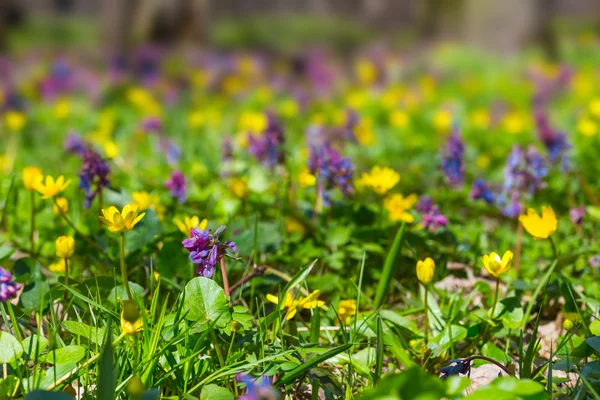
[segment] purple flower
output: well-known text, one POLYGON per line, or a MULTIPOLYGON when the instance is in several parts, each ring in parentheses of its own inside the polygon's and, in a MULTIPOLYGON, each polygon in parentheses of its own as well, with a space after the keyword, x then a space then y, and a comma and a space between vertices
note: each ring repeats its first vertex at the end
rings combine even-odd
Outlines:
POLYGON ((245 384, 246 393, 238 398, 238 400, 274 400, 279 398, 278 394, 271 384, 269 378, 265 377, 254 378, 254 377, 248 374, 243 374, 241 373, 236 376, 236 380, 245 384))
POLYGON ((600 254, 595 254, 597 255, 592 256, 589 258, 588 259, 588 263, 594 268, 598 268, 600 265, 600 254))
POLYGON ((110 168, 100 154, 91 149, 87 149, 84 153, 81 154, 83 160, 83 164, 80 170, 79 177, 79 187, 85 191, 85 196, 84 207, 88 209, 96 196, 104 187, 108 187, 110 183, 108 176, 110 172, 110 168))
POLYGON ((63 144, 65 151, 82 156, 87 151, 86 145, 82 138, 74 132, 70 132, 65 140, 63 144))
POLYGON ((6 302, 16 297, 18 292, 23 286, 19 283, 15 283, 10 273, 1 267, 0 268, 0 302, 6 302))
POLYGON ((441 169, 450 185, 457 188, 462 186, 464 183, 464 165, 463 161, 464 153, 464 144, 461 138, 459 129, 455 129, 451 136, 449 138, 446 147, 441 149, 441 169))
POLYGON ((165 136, 159 136, 158 147, 159 151, 160 151, 166 155, 167 161, 169 165, 173 165, 177 163, 181 155, 181 150, 175 143, 165 136))
POLYGON ((427 196, 423 196, 417 204, 416 209, 423 214, 422 224, 424 228, 431 232, 436 232, 441 228, 447 226, 449 222, 448 218, 442 214, 437 206, 433 204, 431 197, 427 196))
POLYGON ((536 112, 535 117, 537 132, 539 138, 547 149, 550 162, 555 163, 560 160, 562 169, 565 171, 569 169, 569 161, 568 152, 572 146, 568 141, 566 133, 557 131, 550 126, 548 116, 545 110, 539 109, 536 112))
POLYGON ((543 158, 534 147, 530 147, 526 152, 520 147, 515 145, 509 155, 505 164, 504 173, 504 183, 503 187, 506 192, 510 192, 515 191, 521 193, 529 192, 531 194, 546 186, 543 180, 547 175, 548 171, 543 158))
POLYGON ((273 113, 267 113, 267 126, 261 136, 249 135, 248 142, 249 140, 248 147, 250 154, 260 162, 270 168, 274 168, 275 166, 284 162, 284 155, 283 148, 284 138, 283 129, 273 113))
POLYGON ((163 130, 163 126, 162 122, 159 118, 155 117, 147 117, 141 122, 140 127, 142 130, 148 133, 161 133, 163 130))
POLYGON ((354 171, 354 167, 349 158, 341 156, 328 142, 321 146, 314 145, 310 146, 310 152, 308 166, 310 173, 314 175, 317 179, 318 188, 322 196, 324 205, 327 206, 330 204, 328 190, 332 190, 337 187, 346 198, 354 193, 353 179, 354 171))
POLYGON ((495 195, 489 184, 485 180, 481 179, 478 179, 473 182, 470 194, 470 198, 474 200, 480 200, 478 199, 484 200, 488 204, 493 204, 495 199, 495 195))
POLYGON ((570 209, 569 213, 571 222, 575 225, 582 226, 586 211, 584 205, 581 205, 578 207, 570 209))
POLYGON ((185 177, 181 171, 175 170, 171 175, 170 179, 165 183, 165 187, 171 190, 170 191, 172 196, 178 199, 179 203, 184 203, 186 199, 187 187, 186 181, 185 177))
POLYGON ((216 264, 222 257, 230 252, 237 252, 237 247, 234 242, 229 241, 223 242, 219 242, 219 237, 227 227, 221 225, 214 234, 211 234, 211 229, 202 230, 198 228, 191 229, 190 238, 186 239, 182 242, 184 248, 190 252, 190 258, 197 267, 196 272, 201 276, 209 278, 213 276, 216 264))
POLYGON ((513 192, 508 195, 504 192, 500 192, 496 198, 496 204, 500 210, 500 213, 505 216, 511 218, 516 218, 523 213, 523 207, 520 201, 520 197, 518 192, 513 192))

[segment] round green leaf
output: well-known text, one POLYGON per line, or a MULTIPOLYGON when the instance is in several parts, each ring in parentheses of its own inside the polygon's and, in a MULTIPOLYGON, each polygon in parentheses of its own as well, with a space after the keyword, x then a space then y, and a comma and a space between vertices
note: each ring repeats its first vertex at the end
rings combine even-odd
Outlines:
POLYGON ((220 316, 228 314, 228 308, 227 301, 225 297, 223 289, 213 280, 203 277, 197 277, 188 282, 185 288, 185 295, 182 312, 186 314, 186 318, 190 320, 202 322, 215 322, 220 316))
POLYGON ((15 360, 22 355, 23 349, 21 345, 17 339, 9 333, 5 332, 0 332, 0 363, 9 363, 15 360))

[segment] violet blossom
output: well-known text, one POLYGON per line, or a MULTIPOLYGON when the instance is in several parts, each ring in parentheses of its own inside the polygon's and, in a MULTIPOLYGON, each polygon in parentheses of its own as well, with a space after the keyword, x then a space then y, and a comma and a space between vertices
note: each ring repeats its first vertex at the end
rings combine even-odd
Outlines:
POLYGON ((266 166, 272 169, 277 165, 283 163, 285 155, 283 149, 284 138, 283 129, 274 114, 270 113, 267 113, 267 126, 260 136, 250 135, 248 139, 248 149, 251 155, 266 166))
POLYGON ((5 268, 0 267, 0 302, 6 302, 16 297, 19 290, 21 290, 22 284, 14 282, 12 277, 10 273, 4 269, 5 268))
POLYGON ((436 232, 441 228, 447 226, 449 222, 448 218, 442 214, 439 210, 438 206, 433 204, 431 197, 427 196, 422 196, 418 203, 416 207, 417 211, 421 212, 423 217, 422 224, 424 228, 431 232, 436 232))
POLYGON ((182 243, 185 249, 189 251, 192 262, 197 265, 196 273, 203 277, 212 278, 217 262, 224 256, 237 251, 237 247, 233 241, 220 242, 219 237, 227 227, 222 226, 217 229, 215 233, 211 234, 211 229, 207 229, 203 230, 199 228, 193 228, 188 239, 185 239, 182 243))
POLYGON ((172 196, 178 199, 179 203, 184 203, 186 199, 187 189, 187 185, 185 177, 181 171, 175 170, 171 175, 169 180, 165 183, 165 187, 169 189, 172 196))
POLYGON ((338 188, 346 198, 354 193, 353 179, 354 173, 354 166, 349 157, 342 157, 328 142, 321 146, 314 145, 310 146, 310 152, 308 166, 310 173, 317 178, 318 189, 322 198, 324 206, 329 206, 330 202, 330 197, 328 191, 338 188))
POLYGON ((441 149, 441 169, 450 185, 456 188, 461 187, 464 183, 464 144, 461 138, 459 129, 455 129, 449 138, 446 147, 441 149))
POLYGON ((110 172, 110 167, 100 154, 89 148, 81 155, 83 160, 83 164, 80 170, 79 177, 79 186, 85 193, 84 207, 89 208, 96 195, 100 193, 103 188, 108 186, 110 183, 108 176, 110 172))

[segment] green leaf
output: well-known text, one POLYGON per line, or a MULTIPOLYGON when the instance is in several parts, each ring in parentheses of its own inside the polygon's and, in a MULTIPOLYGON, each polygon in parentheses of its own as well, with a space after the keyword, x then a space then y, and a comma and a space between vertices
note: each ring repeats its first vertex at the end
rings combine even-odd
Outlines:
POLYGON ((275 386, 281 386, 286 385, 292 383, 299 376, 305 372, 316 366, 322 362, 336 355, 349 349, 353 344, 349 343, 337 347, 317 356, 306 361, 301 365, 289 372, 284 374, 282 378, 276 381, 275 386))
POLYGON ((461 326, 457 325, 447 325, 441 333, 437 336, 431 340, 428 346, 433 352, 438 357, 443 351, 447 350, 458 342, 465 339, 467 336, 467 329, 461 326))
POLYGON ((22 345, 24 351, 29 357, 33 359, 37 351, 38 356, 45 350, 48 345, 48 341, 45 337, 35 334, 28 337, 23 340, 22 345), (39 346, 39 348, 35 348, 39 346))
POLYGON ((523 318, 523 313, 524 313, 522 308, 519 307, 503 314, 502 315, 502 322, 504 327, 510 329, 518 329, 521 325, 523 318))
POLYGON ((9 333, 0 331, 0 363, 9 363, 15 360, 23 354, 23 349, 21 345, 17 339, 9 333))
POLYGON ((374 304, 375 309, 379 309, 388 293, 390 284, 393 277, 394 266, 403 243, 405 228, 405 224, 403 223, 397 232, 393 243, 387 255, 377 289, 374 304))
POLYGON ((600 336, 596 336, 592 337, 585 339, 585 342, 591 347, 599 354, 600 354, 600 336))
MULTIPOLYGON (((128 299, 126 288, 122 284, 112 288, 108 298, 109 302, 114 305, 118 305, 118 299, 124 300, 128 299)), ((131 294, 135 297, 136 295, 143 298, 144 288, 138 284, 133 282, 129 282, 130 287, 133 293, 131 294)))
POLYGON ((414 366, 399 374, 389 375, 382 379, 374 389, 365 392, 360 398, 363 400, 392 400, 409 399, 432 400, 446 397, 446 385, 442 380, 427 373, 418 366, 414 366))
POLYGON ((20 297, 22 308, 23 306, 23 311, 27 314, 34 312, 39 312, 43 305, 47 304, 50 300, 50 289, 48 283, 44 281, 35 281, 31 284, 26 286, 23 292, 20 297))
POLYGON ((461 395, 470 385, 471 382, 469 378, 464 376, 454 375, 446 378, 447 390, 447 395, 452 397, 461 395))
POLYGON ((89 325, 79 322, 75 321, 64 321, 62 324, 65 329, 75 336, 79 336, 84 338, 97 345, 102 345, 105 332, 104 328, 100 327, 93 327, 89 325))
POLYGON ((209 323, 214 322, 221 318, 224 320, 230 315, 228 311, 228 305, 223 290, 214 280, 203 277, 197 277, 188 282, 185 288, 185 296, 183 303, 182 311, 188 320, 198 321, 201 323, 209 323))
POLYGON ((40 357, 40 361, 43 362, 57 365, 58 364, 64 364, 71 363, 75 364, 81 360, 85 355, 86 351, 84 347, 76 345, 68 345, 63 347, 56 349, 40 357))
POLYGON ((596 336, 600 336, 600 320, 597 319, 593 321, 589 326, 591 333, 596 336))
POLYGON ((200 395, 200 400, 233 400, 234 398, 233 394, 226 389, 217 385, 213 384, 208 384, 202 388, 202 391, 200 395))
POLYGON ((46 375, 44 377, 39 383, 39 388, 44 388, 48 386, 53 384, 63 377, 68 374, 76 368, 76 363, 65 363, 67 364, 62 364, 51 367, 46 371, 46 375))
POLYGON ((116 380, 115 375, 116 377, 113 358, 112 339, 111 330, 106 328, 106 335, 104 340, 104 344, 98 365, 99 371, 97 397, 98 400, 114 400, 115 396, 116 380))
POLYGON ((146 214, 142 220, 137 224, 133 230, 126 235, 125 242, 125 252, 128 254, 140 249, 153 241, 156 236, 160 234, 161 230, 161 224, 153 210, 149 209, 144 211, 146 214))
POLYGON ((67 393, 61 392, 41 390, 35 390, 30 392, 25 396, 24 400, 73 400, 74 398, 73 396, 67 393))
POLYGON ((14 253, 15 249, 7 246, 0 246, 0 262, 4 262, 5 261, 14 253))
POLYGON ((285 297, 286 292, 287 293, 302 283, 307 277, 310 273, 312 269, 318 260, 314 260, 314 261, 302 269, 296 274, 294 276, 287 284, 284 288, 282 292, 282 296, 285 297))

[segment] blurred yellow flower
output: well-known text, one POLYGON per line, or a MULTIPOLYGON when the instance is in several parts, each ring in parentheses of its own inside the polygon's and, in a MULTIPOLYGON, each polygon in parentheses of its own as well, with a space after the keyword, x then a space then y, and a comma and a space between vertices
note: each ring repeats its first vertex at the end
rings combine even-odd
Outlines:
POLYGON ((407 127, 409 123, 409 114, 402 110, 396 110, 391 113, 389 118, 390 120, 390 124, 394 127, 400 129, 407 127))
POLYGON ((59 120, 63 120, 67 118, 70 114, 71 108, 70 102, 66 99, 61 99, 57 101, 56 102, 53 109, 54 113, 54 117, 59 120))
POLYGON ((367 186, 380 195, 384 194, 396 185, 400 180, 400 174, 390 168, 386 167, 374 166, 369 173, 365 172, 364 171, 358 183, 361 186, 367 186))
POLYGON ((52 210, 55 215, 67 214, 69 206, 68 200, 64 197, 57 197, 55 202, 52 207, 52 210))
POLYGON ((587 117, 583 117, 578 120, 577 124, 577 128, 580 133, 585 136, 592 137, 590 136, 595 136, 598 132, 598 127, 595 121, 587 117))
POLYGON ((16 111, 10 111, 6 112, 4 119, 7 127, 10 131, 16 132, 21 131, 26 123, 26 117, 23 113, 16 111))
POLYGON ((526 124, 526 120, 524 116, 518 112, 514 111, 506 114, 503 119, 502 123, 505 130, 510 134, 517 135, 523 132, 526 124))
POLYGON ((186 237, 189 236, 193 228, 198 228, 202 230, 206 229, 208 222, 207 218, 200 221, 198 217, 194 216, 190 217, 186 216, 183 220, 176 218, 173 219, 173 222, 177 227, 186 237))
POLYGON ((369 145, 374 142, 373 123, 371 119, 367 117, 361 119, 357 126, 354 129, 354 134, 359 144, 364 145, 369 145))
POLYGON ((488 110, 483 108, 481 108, 473 111, 470 116, 470 121, 473 126, 478 129, 483 130, 488 129, 490 124, 490 114, 488 110))
POLYGON ((42 179, 37 180, 34 185, 35 189, 42 195, 42 199, 50 198, 55 196, 62 192, 71 182, 71 180, 65 181, 62 175, 55 180, 52 176, 46 176, 45 181, 42 179))
POLYGON ((298 174, 298 180, 301 187, 305 188, 314 186, 316 183, 316 177, 309 172, 311 171, 307 168, 306 167, 303 171, 298 174))
POLYGON ((64 258, 70 258, 74 254, 75 244, 74 238, 69 236, 59 236, 55 242, 56 252, 57 257, 64 258))
POLYGON ((299 233, 304 234, 305 232, 305 227, 300 222, 295 219, 291 218, 286 218, 285 223, 285 228, 287 233, 299 233))
POLYGON ((482 154, 477 157, 475 162, 477 167, 480 169, 484 169, 488 168, 491 162, 490 158, 488 155, 482 154))
POLYGON ((133 192, 132 194, 133 202, 139 209, 141 211, 149 209, 154 208, 159 204, 160 200, 159 196, 156 194, 151 194, 145 191, 138 192, 133 192))
POLYGON ((414 193, 406 197, 401 194, 393 194, 384 199, 384 208, 388 211, 390 220, 393 221, 401 221, 405 222, 410 223, 414 222, 414 216, 408 212, 413 208, 417 201, 417 197, 414 193))
POLYGON ((451 112, 447 110, 443 109, 436 112, 433 119, 433 124, 437 131, 444 133, 450 131, 452 124, 453 120, 453 116, 451 112))
POLYGON ((107 209, 101 209, 103 216, 98 217, 102 222, 106 224, 109 231, 114 233, 131 231, 136 224, 144 217, 145 213, 138 215, 139 211, 139 207, 134 204, 127 204, 120 213, 117 207, 111 206, 107 209))
POLYGON ((202 127, 205 123, 205 118, 204 114, 200 111, 194 111, 188 114, 188 125, 192 128, 198 128, 202 127))
POLYGON ((281 104, 279 110, 280 108, 280 113, 286 118, 293 118, 297 116, 299 111, 299 107, 297 102, 295 100, 291 99, 285 99, 281 104))
POLYGON ((143 330, 143 322, 141 313, 138 306, 134 301, 130 300, 121 301, 122 309, 120 319, 120 323, 122 332, 128 335, 133 335, 142 330, 143 330))
POLYGON ((230 183, 230 187, 232 192, 236 197, 241 198, 245 198, 248 194, 248 189, 247 178, 243 177, 244 178, 232 178, 230 183))
POLYGON ((64 258, 59 258, 57 262, 53 263, 48 266, 48 270, 51 272, 58 273, 64 273, 66 269, 66 265, 65 260, 64 258))
POLYGON ((109 139, 104 142, 103 147, 104 153, 108 159, 113 159, 117 157, 119 153, 119 149, 117 144, 113 141, 109 139))
POLYGON ((245 133, 249 132, 256 133, 260 133, 264 131, 267 127, 268 121, 266 114, 261 112, 246 111, 241 114, 238 125, 240 131, 245 133))
POLYGON ((486 270, 493 276, 497 278, 500 275, 508 271, 513 258, 513 253, 508 249, 504 254, 502 258, 495 252, 489 254, 485 254, 482 258, 482 262, 486 270))
POLYGON ((342 322, 347 325, 351 322, 353 316, 355 316, 357 312, 357 307, 356 300, 341 300, 336 310, 339 317, 342 322))
POLYGON ((554 211, 551 206, 542 206, 542 216, 539 215, 536 210, 529 208, 526 215, 520 215, 519 220, 527 232, 531 234, 534 238, 543 239, 547 238, 553 234, 556 230, 558 221, 554 211))
POLYGON ((23 184, 27 191, 34 191, 37 184, 43 180, 43 174, 41 169, 37 167, 33 166, 29 166, 24 168, 22 174, 23 184))
POLYGON ((299 310, 304 309, 312 309, 323 306, 326 303, 323 301, 319 301, 318 298, 320 291, 316 290, 310 294, 306 297, 301 296, 297 299, 294 299, 292 295, 289 292, 286 294, 284 302, 280 304, 278 297, 274 296, 270 294, 267 294, 267 300, 275 304, 279 305, 281 309, 287 311, 286 320, 289 320, 293 318, 299 310))
POLYGON ((433 259, 428 257, 424 260, 418 260, 416 267, 416 271, 419 281, 425 284, 429 283, 433 279, 435 268, 435 263, 433 259))
POLYGON ((591 114, 595 117, 600 119, 600 98, 595 98, 589 103, 589 107, 588 107, 591 114))
POLYGON ((378 78, 378 72, 376 67, 368 58, 363 58, 357 61, 355 68, 356 75, 360 83, 364 85, 370 85, 376 82, 378 78))

